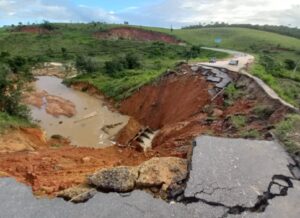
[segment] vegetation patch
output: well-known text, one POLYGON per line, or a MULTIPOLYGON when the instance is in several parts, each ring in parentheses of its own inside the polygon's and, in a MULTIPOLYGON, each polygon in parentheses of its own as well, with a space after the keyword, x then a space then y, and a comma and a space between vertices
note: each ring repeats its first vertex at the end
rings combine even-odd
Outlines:
POLYGON ((284 143, 288 152, 293 153, 300 152, 300 116, 297 114, 291 114, 293 115, 288 115, 283 121, 276 125, 275 133, 280 140, 284 143))
POLYGON ((22 128, 30 127, 34 127, 34 125, 27 120, 23 118, 23 119, 19 117, 15 116, 12 116, 4 112, 0 112, 0 134, 4 133, 5 131, 6 130, 10 128, 15 128, 24 127, 22 128))
POLYGON ((247 139, 256 139, 260 138, 260 134, 257 130, 253 129, 251 130, 244 130, 240 132, 240 136, 247 139))
POLYGON ((240 88, 239 90, 235 85, 235 84, 232 83, 228 85, 225 89, 224 93, 225 101, 225 105, 228 106, 232 105, 236 100, 242 97, 244 93, 243 92, 240 88))
POLYGON ((257 105, 253 110, 253 112, 258 118, 263 119, 267 119, 272 115, 275 110, 275 109, 270 106, 266 105, 257 105))
POLYGON ((237 116, 232 116, 230 117, 230 121, 232 125, 235 129, 240 129, 246 126, 247 120, 248 119, 244 116, 240 115, 235 115, 237 116))

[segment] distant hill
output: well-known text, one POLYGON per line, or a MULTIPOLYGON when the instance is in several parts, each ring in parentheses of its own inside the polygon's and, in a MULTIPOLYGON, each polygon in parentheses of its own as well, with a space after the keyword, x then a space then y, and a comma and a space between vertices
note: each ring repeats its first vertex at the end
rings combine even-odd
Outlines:
MULTIPOLYGON (((125 84, 121 77, 119 89, 115 91, 109 86, 104 86, 113 96, 118 97, 124 87, 131 93, 137 87, 163 73, 163 69, 168 69, 177 61, 183 59, 189 48, 203 46, 225 48, 249 53, 256 56, 256 62, 251 72, 265 81, 282 97, 294 105, 300 106, 300 39, 276 33, 249 28, 235 27, 207 27, 179 29, 105 24, 105 23, 71 24, 62 23, 56 24, 45 23, 40 25, 23 26, 0 28, 0 56, 8 53, 12 56, 19 55, 39 62, 50 61, 74 62, 79 54, 96 61, 96 65, 102 69, 106 62, 119 55, 131 53, 143 57, 145 69, 136 70, 130 74, 137 78, 130 77, 125 84), (150 39, 167 42, 171 39, 175 42, 185 42, 186 46, 150 42, 150 39), (140 31, 144 29, 164 33, 168 35, 146 31, 140 31), (144 74, 147 70, 153 74, 144 74)), ((197 60, 213 56, 221 58, 225 54, 211 53, 202 50, 197 60)), ((112 78, 106 76, 98 83, 104 87, 103 80, 112 78)), ((115 79, 111 84, 115 86, 115 79)), ((96 79, 90 79, 95 83, 96 79)))
POLYGON ((193 25, 184 27, 181 29, 190 29, 209 28, 229 27, 236 27, 252 29, 260 30, 270 32, 276 33, 288 36, 294 37, 300 39, 300 29, 295 27, 282 26, 270 25, 262 25, 242 24, 232 24, 218 23, 214 23, 216 24, 200 25, 202 24, 197 25, 193 25))

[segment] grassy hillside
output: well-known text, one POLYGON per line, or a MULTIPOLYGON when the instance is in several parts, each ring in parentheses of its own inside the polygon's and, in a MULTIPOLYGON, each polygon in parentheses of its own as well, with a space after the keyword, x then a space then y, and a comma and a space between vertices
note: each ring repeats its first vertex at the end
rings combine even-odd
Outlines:
MULTIPOLYGON (((87 81, 99 88, 108 96, 116 100, 120 100, 128 96, 135 90, 141 86, 152 81, 167 70, 173 68, 180 61, 185 60, 193 46, 183 46, 154 42, 143 42, 123 39, 117 40, 112 39, 110 40, 99 39, 94 36, 94 33, 104 31, 118 25, 108 25, 96 23, 98 24, 52 24, 52 30, 44 32, 34 31, 32 29, 39 26, 28 26, 33 32, 22 32, 22 27, 16 27, 0 28, 0 60, 8 57, 12 59, 17 56, 21 56, 31 63, 37 63, 49 61, 56 61, 66 63, 72 63, 75 65, 79 60, 82 67, 82 74, 71 81, 87 81), (138 63, 138 67, 125 66, 124 58, 130 54, 138 63), (107 70, 107 63, 111 65, 109 70, 107 70), (85 68, 89 68, 87 73, 85 68), (117 73, 113 73, 116 69, 117 73)), ((195 46, 196 50, 191 58, 203 60, 207 60, 212 57, 224 58, 228 54, 203 50, 197 50, 195 46)))
MULTIPOLYGON (((96 66, 93 73, 89 74, 85 74, 73 80, 82 81, 88 81, 98 87, 109 96, 119 100, 129 95, 140 86, 153 80, 166 70, 173 67, 178 61, 186 59, 189 52, 192 46, 205 46, 226 48, 250 53, 256 55, 256 62, 250 71, 255 75, 261 78, 267 83, 283 98, 296 106, 300 106, 300 65, 298 71, 294 73, 291 66, 300 61, 300 40, 298 39, 273 33, 251 29, 232 27, 170 30, 169 29, 150 27, 141 27, 141 28, 165 33, 187 42, 186 47, 161 43, 129 41, 124 39, 116 40, 104 40, 96 39, 93 35, 95 32, 104 31, 121 25, 109 25, 98 23, 92 23, 90 24, 52 24, 55 28, 48 34, 20 33, 11 28, 0 28, 0 52, 8 52, 13 56, 19 55, 31 59, 31 62, 56 61, 74 63, 78 55, 88 57, 91 63, 96 66), (140 67, 135 69, 125 69, 117 76, 108 75, 105 71, 105 63, 116 58, 124 57, 127 54, 134 54, 140 61, 140 67), (221 43, 216 46, 215 39, 217 37, 222 39, 221 43), (287 60, 292 63, 288 69, 286 65, 287 60)), ((225 55, 221 53, 202 51, 194 59, 201 60, 207 60, 213 56, 224 59, 225 55)))
POLYGON ((292 37, 284 36, 279 34, 250 29, 229 27, 221 28, 182 29, 171 32, 169 29, 151 28, 150 29, 164 32, 172 34, 180 39, 184 40, 191 44, 225 48, 246 52, 255 55, 256 61, 250 72, 262 79, 276 91, 282 98, 300 108, 300 66, 296 72, 293 71, 294 67, 287 67, 286 61, 291 62, 295 64, 300 63, 300 40, 292 37), (222 42, 218 45, 214 42, 217 37, 221 38, 222 42))

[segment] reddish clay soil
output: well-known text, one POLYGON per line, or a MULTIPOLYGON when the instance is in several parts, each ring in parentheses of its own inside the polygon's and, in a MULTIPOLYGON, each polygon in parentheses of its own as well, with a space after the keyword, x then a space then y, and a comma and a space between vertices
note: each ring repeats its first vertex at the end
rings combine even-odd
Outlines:
POLYGON ((23 98, 24 103, 40 108, 45 104, 46 110, 47 113, 52 115, 56 117, 58 117, 61 115, 68 116, 66 117, 71 117, 75 115, 76 113, 76 108, 73 102, 70 101, 60 97, 51 95, 46 92, 47 91, 44 91, 40 92, 31 92, 24 94, 24 100, 23 98), (44 98, 45 102, 43 100, 44 98))
MULTIPOLYGON (((187 157, 190 150, 191 140, 202 134, 206 134, 227 137, 240 137, 251 130, 256 130, 260 139, 269 139, 269 127, 274 124, 274 120, 281 120, 286 112, 276 107, 273 114, 269 117, 262 118, 254 115, 253 111, 256 106, 264 103, 249 97, 249 99, 247 93, 237 100, 230 106, 226 106, 225 101, 226 96, 221 95, 211 103, 212 96, 207 91, 213 85, 205 80, 200 74, 194 74, 183 65, 181 70, 163 77, 158 81, 153 84, 145 86, 130 97, 121 103, 120 111, 133 117, 143 126, 148 126, 155 130, 160 129, 152 142, 153 150, 158 151, 163 151, 172 155, 172 156, 187 157), (237 129, 235 128, 230 118, 230 116, 244 116, 246 120, 246 125, 237 129)), ((122 142, 127 141, 122 138, 122 142)))
MULTIPOLYGON (((212 102, 208 89, 213 86, 199 74, 193 73, 183 65, 183 70, 176 73, 170 73, 162 77, 154 83, 143 87, 129 98, 121 102, 120 111, 133 117, 117 136, 118 143, 126 146, 120 147, 116 146, 100 149, 72 147, 65 139, 53 139, 46 142, 41 131, 29 129, 12 131, 1 137, 0 146, 0 176, 11 176, 22 182, 32 186, 35 194, 53 196, 59 191, 85 182, 87 176, 102 168, 122 165, 135 166, 153 157, 177 157, 188 158, 192 148, 191 140, 202 134, 211 134, 226 137, 239 137, 241 133, 251 130, 256 130, 261 138, 268 138, 269 127, 277 120, 281 119, 285 113, 279 108, 275 108, 273 114, 269 117, 258 117, 253 112, 255 106, 262 103, 245 94, 228 107, 225 103, 225 95, 221 95, 212 102), (141 129, 150 126, 153 130, 161 129, 152 142, 153 148, 145 153, 136 147, 126 145, 141 129), (246 118, 246 124, 237 130, 233 125, 230 116, 241 115, 246 118), (10 138, 18 140, 9 142, 10 150, 5 144, 10 138), (24 141, 26 142, 26 146, 18 146, 24 141)), ((76 85, 78 89, 86 88, 89 93, 89 86, 76 85)))
POLYGON ((156 84, 148 85, 142 88, 131 97, 121 103, 120 111, 133 117, 144 125, 156 130, 162 128, 163 126, 185 120, 191 116, 200 112, 205 105, 210 103, 211 97, 208 92, 209 83, 201 76, 188 74, 184 75, 175 75, 173 74, 163 78, 156 84))
POLYGON ((177 44, 181 43, 181 41, 172 36, 166 34, 153 31, 146 30, 135 28, 124 27, 120 27, 118 28, 114 28, 107 31, 99 32, 95 33, 94 36, 100 39, 125 39, 141 41, 159 41, 171 44, 177 44))
POLYGON ((116 141, 122 146, 127 146, 130 140, 131 139, 135 137, 135 136, 143 127, 140 123, 133 118, 130 118, 130 119, 125 127, 118 133, 116 137, 116 141))
POLYGON ((0 137, 0 153, 9 153, 23 151, 33 151, 36 149, 42 148, 47 146, 46 139, 45 135, 41 130, 33 128, 24 128, 22 129, 17 129, 11 130, 0 137))
MULTIPOLYGON (((162 151, 152 151, 145 153, 137 151, 131 148, 122 148, 115 146, 102 149, 88 148, 81 148, 70 146, 68 142, 63 139, 57 140, 53 139, 47 142, 40 136, 44 134, 39 129, 25 129, 12 131, 7 135, 2 136, 1 138, 14 138, 18 134, 22 134, 22 138, 18 138, 23 141, 29 141, 37 146, 29 150, 25 148, 20 150, 17 144, 14 154, 12 150, 7 151, 3 149, 0 153, 0 176, 7 176, 15 178, 19 181, 28 185, 32 186, 33 192, 38 195, 47 195, 54 196, 57 192, 75 185, 85 183, 86 176, 92 174, 96 171, 103 168, 123 165, 128 166, 135 166, 154 157, 165 157, 172 156, 162 151), (54 147, 59 145, 62 147, 54 147)), ((15 146, 11 141, 10 146, 15 146)))
POLYGON ((16 30, 14 31, 19 32, 27 33, 42 34, 48 34, 52 32, 50 31, 40 27, 30 26, 25 26, 21 27, 16 28, 16 30))

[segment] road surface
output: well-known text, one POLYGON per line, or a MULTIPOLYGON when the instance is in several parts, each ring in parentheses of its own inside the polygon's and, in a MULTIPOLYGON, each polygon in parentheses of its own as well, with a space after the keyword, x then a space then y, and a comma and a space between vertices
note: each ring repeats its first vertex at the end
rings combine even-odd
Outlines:
POLYGON ((206 47, 201 47, 204 49, 223 52, 233 55, 231 57, 225 60, 221 60, 214 63, 202 62, 196 64, 207 66, 219 68, 224 68, 229 70, 230 71, 237 72, 245 75, 252 78, 252 79, 256 81, 257 84, 264 89, 264 90, 271 98, 279 100, 280 102, 293 110, 299 113, 299 109, 290 104, 278 96, 278 94, 263 81, 259 78, 256 77, 252 75, 246 71, 249 65, 253 63, 255 59, 252 55, 237 51, 225 49, 212 48, 206 47), (229 65, 229 61, 233 59, 234 60, 238 60, 239 64, 236 66, 229 65))

